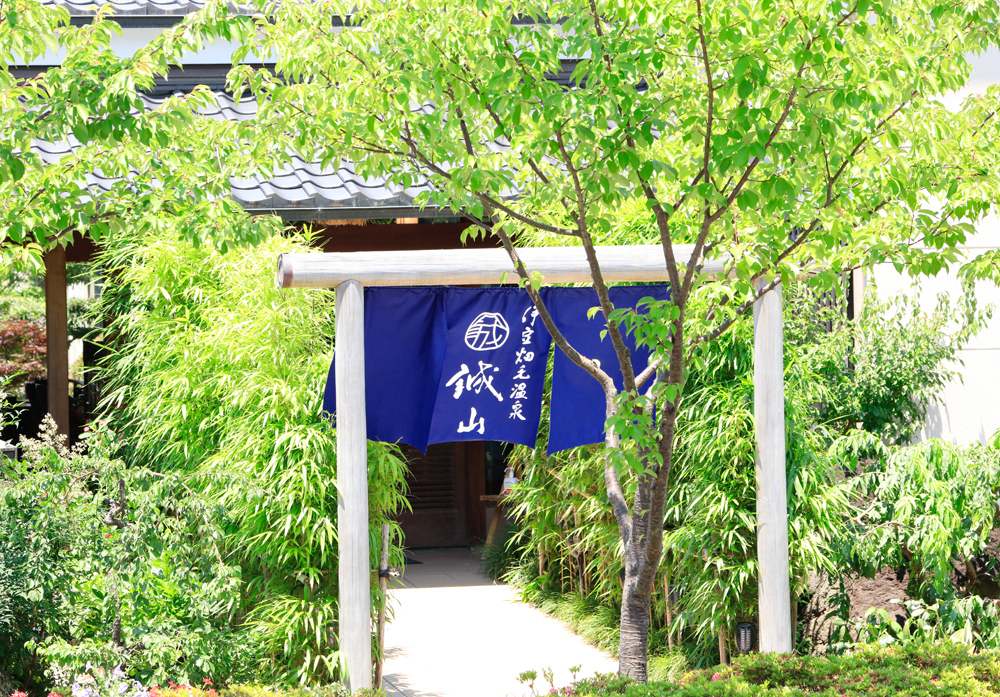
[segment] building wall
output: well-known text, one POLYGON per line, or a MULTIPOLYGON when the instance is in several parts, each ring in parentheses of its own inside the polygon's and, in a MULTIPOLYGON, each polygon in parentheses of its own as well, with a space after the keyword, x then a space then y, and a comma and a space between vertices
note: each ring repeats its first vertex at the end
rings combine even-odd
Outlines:
MULTIPOLYGON (((1000 427, 1000 289, 990 283, 979 283, 976 292, 981 306, 992 302, 997 308, 987 327, 960 353, 961 365, 951 366, 962 375, 947 386, 937 404, 929 405, 925 426, 918 439, 940 437, 957 444, 975 441, 983 442, 1000 427)), ((1000 51, 992 49, 979 56, 970 56, 973 72, 965 89, 945 95, 942 100, 947 107, 953 110, 960 108, 962 100, 970 94, 981 93, 989 86, 1000 82, 1000 51)), ((956 273, 952 272, 918 279, 922 307, 932 309, 939 293, 947 293, 954 299, 962 292, 956 273)), ((913 279, 900 274, 890 265, 879 265, 872 275, 880 298, 888 298, 900 293, 913 293, 913 279)), ((977 233, 967 242, 966 257, 976 256, 986 250, 1000 248, 1000 217, 994 215, 979 223, 977 233)))
MULTIPOLYGON (((983 330, 960 353, 960 363, 951 367, 962 375, 946 387, 937 404, 929 405, 926 423, 919 439, 939 437, 958 444, 985 440, 1000 427, 1000 289, 991 283, 985 282, 977 285, 976 296, 981 306, 991 304, 995 306, 994 316, 983 330)), ((921 305, 926 311, 932 310, 940 293, 948 294, 954 304, 962 290, 955 272, 943 273, 935 277, 921 277, 915 280, 898 272, 890 265, 884 264, 875 268, 873 278, 879 298, 886 299, 901 294, 915 295, 919 293, 921 305)), ((1000 246, 1000 218, 992 216, 980 224, 978 234, 971 240, 967 250, 969 257, 1000 246)))

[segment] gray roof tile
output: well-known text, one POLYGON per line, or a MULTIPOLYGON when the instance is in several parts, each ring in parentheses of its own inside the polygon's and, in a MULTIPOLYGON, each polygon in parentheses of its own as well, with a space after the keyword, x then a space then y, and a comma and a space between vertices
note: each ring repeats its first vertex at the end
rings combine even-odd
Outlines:
MULTIPOLYGON (((231 180, 231 195, 247 209, 257 212, 272 210, 289 219, 305 219, 372 216, 389 217, 398 214, 386 209, 402 209, 415 214, 414 198, 427 189, 426 183, 405 189, 383 180, 359 177, 350 162, 342 162, 339 167, 324 166, 319 162, 308 162, 294 153, 288 165, 267 180, 257 177, 231 180)), ((204 116, 235 121, 254 118, 257 103, 251 98, 243 98, 237 106, 233 97, 221 92, 215 92, 216 109, 208 109, 204 116)), ((67 141, 56 143, 36 141, 32 148, 48 163, 53 163, 79 146, 79 142, 72 135, 67 141)), ((114 182, 97 171, 87 177, 87 186, 108 191, 114 182)), ((162 105, 166 97, 142 97, 147 109, 155 109, 162 105)), ((436 211, 427 211, 420 215, 434 215, 436 211)))
MULTIPOLYGON (((115 16, 133 17, 140 16, 180 16, 192 13, 202 8, 205 3, 198 0, 41 0, 42 4, 60 6, 66 8, 72 16, 86 16, 93 15, 98 9, 107 5, 112 5, 115 16)), ((250 15, 253 11, 245 6, 230 2, 229 7, 231 11, 250 15)))

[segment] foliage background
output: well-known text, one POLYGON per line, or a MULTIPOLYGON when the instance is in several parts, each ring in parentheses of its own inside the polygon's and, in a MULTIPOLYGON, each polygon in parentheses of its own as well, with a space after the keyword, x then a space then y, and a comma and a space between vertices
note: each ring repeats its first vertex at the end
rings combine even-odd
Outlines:
MULTIPOLYGON (((105 405, 117 444, 107 457, 129 489, 143 492, 129 497, 125 564, 130 570, 120 597, 134 592, 134 604, 95 596, 118 563, 99 531, 120 535, 100 522, 115 491, 89 503, 59 507, 59 515, 79 523, 51 525, 36 515, 22 515, 25 501, 12 493, 0 506, 11 518, 9 531, 23 537, 57 535, 52 551, 70 534, 78 554, 68 567, 54 551, 37 559, 37 567, 59 575, 32 575, 33 587, 17 591, 16 598, 37 591, 52 599, 44 628, 34 639, 50 662, 80 671, 88 659, 106 664, 118 655, 143 677, 158 680, 261 681, 280 684, 314 684, 332 681, 340 674, 340 657, 335 643, 337 615, 336 464, 334 431, 319 412, 332 350, 333 294, 325 291, 281 292, 273 284, 273 260, 279 252, 309 250, 302 236, 275 237, 257 247, 220 252, 165 233, 154 238, 122 237, 107 246, 103 261, 109 278, 99 312, 114 319, 104 332, 115 351, 106 369, 108 391, 105 405), (123 624, 121 646, 114 639, 115 617, 123 624)), ((369 469, 372 546, 378 550, 380 525, 404 505, 403 465, 390 446, 371 444, 369 469)), ((41 656, 31 652, 12 658, 5 668, 19 677, 41 656)), ((32 634, 39 625, 31 614, 20 616, 6 631, 32 634)), ((392 563, 402 565, 398 530, 393 523, 392 563)), ((24 492, 43 492, 42 482, 24 492)), ((70 468, 58 458, 50 467, 70 468)), ((108 487, 93 483, 91 495, 108 487)))
MULTIPOLYGON (((339 657, 335 650, 337 585, 335 433, 320 415, 322 394, 332 354, 333 293, 326 291, 282 292, 272 283, 273 261, 280 252, 310 251, 302 236, 274 237, 257 247, 221 253, 209 247, 196 247, 176 237, 165 236, 149 240, 124 240, 110 249, 105 261, 116 284, 107 295, 107 311, 119 318, 112 327, 127 350, 118 353, 107 371, 112 387, 108 405, 121 407, 118 419, 129 447, 126 460, 163 472, 196 473, 200 490, 223 506, 234 521, 227 531, 227 549, 244 573, 238 625, 253 632, 266 657, 262 677, 303 682, 328 679, 338 674, 339 657)), ((403 465, 389 445, 369 445, 369 497, 372 549, 379 549, 378 529, 404 504, 403 465)), ((390 556, 400 565, 401 552, 395 546, 390 556)))
MULTIPOLYGON (((919 539, 929 539, 936 566, 928 578, 941 589, 954 585, 943 564, 963 536, 964 514, 945 512, 943 500, 913 512, 891 505, 901 496, 873 471, 854 479, 859 453, 873 464, 872 449, 889 458, 892 444, 907 443, 922 425, 927 407, 948 381, 960 375, 959 349, 991 318, 993 307, 980 307, 970 286, 959 298, 940 297, 930 312, 921 311, 920 291, 882 302, 873 286, 865 296, 861 317, 847 320, 845 278, 840 288, 830 291, 797 282, 785 287, 785 393, 790 553, 794 595, 803 596, 810 574, 870 574, 901 559, 900 545, 885 529, 895 525, 920 528, 919 539), (873 497, 882 508, 862 516, 873 497)), ((717 663, 721 640, 731 654, 736 623, 756 619, 756 500, 753 404, 752 318, 743 318, 715 342, 699 347, 686 378, 665 528, 664 556, 652 598, 651 677, 675 674, 679 666, 717 663)), ((594 642, 613 651, 617 644, 617 607, 621 601, 621 555, 619 535, 604 490, 599 447, 580 448, 545 459, 545 412, 538 449, 516 449, 522 480, 514 496, 521 531, 510 541, 506 567, 492 570, 519 585, 524 596, 569 622, 594 642)), ((601 244, 643 244, 659 240, 651 215, 642 205, 625 204, 611 232, 594 241, 601 244)), ((974 471, 982 474, 976 491, 996 490, 996 477, 988 476, 996 457, 992 451, 954 469, 934 490, 944 497, 974 471)), ((573 244, 558 236, 522 233, 521 244, 573 244)), ((966 548, 981 551, 992 525, 992 508, 973 536, 978 542, 966 548)), ((928 476, 910 472, 891 475, 897 489, 909 475, 926 482, 928 476)), ((903 449, 895 461, 910 462, 911 450, 903 449)), ((896 469, 882 467, 883 479, 896 469)))

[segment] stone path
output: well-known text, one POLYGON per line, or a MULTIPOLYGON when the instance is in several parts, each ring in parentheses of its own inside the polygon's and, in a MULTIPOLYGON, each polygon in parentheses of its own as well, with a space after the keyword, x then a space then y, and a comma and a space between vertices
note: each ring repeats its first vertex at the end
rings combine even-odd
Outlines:
POLYGON ((534 687, 539 694, 548 694, 549 685, 542 679, 542 669, 553 668, 557 687, 570 683, 569 667, 582 666, 578 678, 617 670, 617 662, 570 631, 565 625, 531 606, 517 601, 512 588, 494 582, 479 572, 480 558, 468 549, 408 551, 408 557, 422 563, 408 565, 403 579, 391 593, 394 616, 386 631, 385 689, 394 697, 520 697, 532 693, 516 679, 521 672, 532 669, 539 673, 534 687))

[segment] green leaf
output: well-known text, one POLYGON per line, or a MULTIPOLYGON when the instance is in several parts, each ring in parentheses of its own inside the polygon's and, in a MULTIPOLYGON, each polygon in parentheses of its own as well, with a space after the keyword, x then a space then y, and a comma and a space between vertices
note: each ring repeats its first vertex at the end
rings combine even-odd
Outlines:
POLYGON ((81 144, 85 145, 89 142, 90 136, 88 125, 80 123, 73 126, 72 130, 73 134, 81 144))

